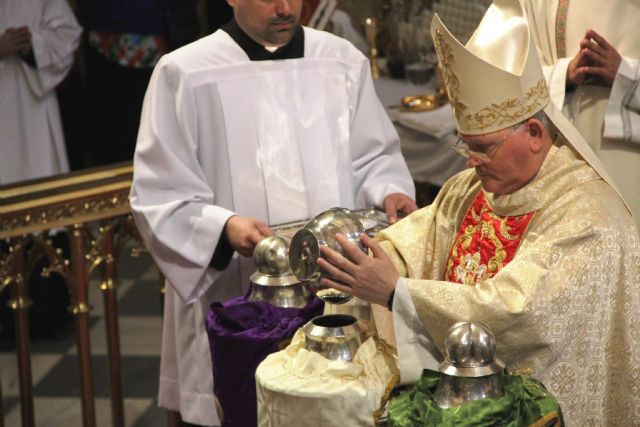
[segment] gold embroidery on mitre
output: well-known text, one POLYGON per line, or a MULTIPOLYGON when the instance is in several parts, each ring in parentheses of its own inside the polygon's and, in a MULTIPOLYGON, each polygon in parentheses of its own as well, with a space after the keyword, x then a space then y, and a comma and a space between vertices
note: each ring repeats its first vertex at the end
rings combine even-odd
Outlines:
POLYGON ((436 32, 435 49, 439 59, 439 65, 442 72, 442 76, 446 87, 449 100, 454 114, 458 120, 462 120, 462 114, 468 107, 460 101, 459 97, 460 85, 459 80, 455 73, 449 68, 454 61, 454 56, 452 52, 451 46, 444 41, 444 35, 441 29, 437 27, 436 32))
POLYGON ((477 130, 481 130, 491 126, 499 126, 506 123, 511 124, 515 124, 531 116, 533 111, 547 104, 549 100, 549 91, 545 80, 541 79, 538 83, 527 91, 524 98, 510 98, 499 104, 494 103, 484 107, 475 113, 469 113, 464 119, 468 129, 477 130))

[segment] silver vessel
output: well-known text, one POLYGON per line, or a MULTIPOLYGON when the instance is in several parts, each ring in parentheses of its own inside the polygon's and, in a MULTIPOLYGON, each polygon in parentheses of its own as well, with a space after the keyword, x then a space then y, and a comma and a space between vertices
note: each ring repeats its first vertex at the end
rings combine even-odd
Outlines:
POLYGON ((298 279, 304 282, 308 289, 326 302, 336 304, 341 304, 350 300, 353 296, 319 284, 321 279, 327 274, 318 267, 317 261, 322 255, 319 248, 326 246, 344 255, 344 251, 335 238, 336 233, 342 233, 347 240, 364 252, 368 251, 359 240, 359 235, 367 231, 357 215, 345 208, 332 208, 317 215, 307 222, 304 227, 296 232, 291 241, 289 255, 289 263, 294 274, 298 279))
POLYGON ((435 400, 440 407, 445 408, 458 406, 467 401, 485 398, 496 398, 504 395, 504 363, 495 356, 496 348, 495 338, 487 326, 480 322, 458 322, 450 328, 445 339, 445 361, 439 366, 440 376, 440 381, 434 395, 435 400))
POLYGON ((353 316, 340 314, 331 314, 316 317, 310 321, 302 328, 305 335, 305 349, 315 352, 331 360, 341 360, 347 362, 351 362, 361 344, 367 339, 368 335, 367 328, 363 323, 353 316))

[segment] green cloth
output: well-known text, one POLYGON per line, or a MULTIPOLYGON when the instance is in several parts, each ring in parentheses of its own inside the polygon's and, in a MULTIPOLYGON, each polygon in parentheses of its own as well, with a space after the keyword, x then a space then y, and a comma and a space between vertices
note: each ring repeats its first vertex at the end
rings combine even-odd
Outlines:
POLYGON ((460 406, 451 408, 443 409, 439 407, 432 397, 438 385, 440 373, 425 369, 420 379, 409 391, 394 398, 389 405, 389 426, 395 427, 440 426, 461 427, 465 426, 482 427, 502 426, 509 427, 525 427, 529 426, 550 412, 556 412, 561 416, 559 404, 550 392, 548 392, 542 383, 528 376, 512 375, 505 375, 505 396, 498 398, 487 398, 467 402, 460 406))

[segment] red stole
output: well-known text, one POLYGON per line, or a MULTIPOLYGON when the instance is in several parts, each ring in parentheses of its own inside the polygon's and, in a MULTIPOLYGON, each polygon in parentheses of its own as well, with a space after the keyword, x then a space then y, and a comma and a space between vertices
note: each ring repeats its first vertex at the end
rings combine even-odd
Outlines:
POLYGON ((484 193, 480 191, 473 202, 461 224, 459 232, 450 252, 447 264, 445 277, 447 281, 471 285, 476 285, 487 279, 492 277, 513 259, 527 227, 535 212, 517 216, 499 216, 492 211, 485 198, 484 193))

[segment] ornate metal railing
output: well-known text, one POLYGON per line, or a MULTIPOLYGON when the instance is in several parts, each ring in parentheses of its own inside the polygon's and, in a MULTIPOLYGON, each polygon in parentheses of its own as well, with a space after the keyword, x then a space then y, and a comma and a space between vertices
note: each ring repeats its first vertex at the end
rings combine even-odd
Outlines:
MULTIPOLYGON (((28 310, 32 302, 29 298, 28 279, 32 274, 59 274, 67 284, 72 302, 70 309, 74 316, 81 382, 82 426, 96 426, 96 420, 89 332, 89 297, 88 279, 92 272, 99 268, 104 301, 110 380, 112 422, 114 426, 124 426, 121 362, 117 310, 117 256, 129 238, 141 241, 131 218, 128 198, 133 169, 131 163, 110 167, 63 175, 0 188, 0 240, 8 241, 9 251, 0 252, 0 290, 8 288, 10 294, 9 307, 14 312, 21 416, 22 426, 35 427, 28 310), (66 260, 61 250, 55 249, 48 237, 48 230, 65 227, 70 235, 70 257, 66 260), (43 256, 49 260, 49 266, 41 272, 29 271, 43 256)), ((2 390, 0 385, 0 427, 3 426, 2 390)))

